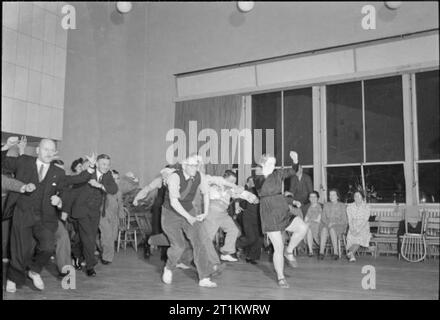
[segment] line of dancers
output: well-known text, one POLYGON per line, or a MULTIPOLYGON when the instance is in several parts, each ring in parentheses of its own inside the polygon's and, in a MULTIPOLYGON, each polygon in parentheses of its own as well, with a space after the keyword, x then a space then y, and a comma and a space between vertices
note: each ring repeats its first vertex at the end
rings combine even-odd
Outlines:
MULTIPOLYGON (((285 169, 275 169, 276 161, 275 157, 265 154, 260 161, 261 171, 254 177, 254 183, 249 185, 247 190, 236 185, 237 178, 234 172, 227 170, 223 176, 211 176, 204 173, 202 158, 197 155, 192 155, 182 161, 180 165, 169 166, 161 171, 159 176, 137 194, 133 202, 135 206, 153 190, 165 186, 165 193, 162 208, 161 225, 169 244, 166 263, 162 275, 162 281, 166 284, 172 284, 173 272, 176 268, 188 269, 193 260, 199 276, 199 286, 212 288, 218 285, 211 279, 221 273, 225 266, 222 261, 234 262, 238 260, 233 256, 237 246, 243 248, 254 248, 254 252, 247 252, 247 260, 253 262, 252 256, 256 254, 255 249, 262 250, 255 245, 259 237, 252 235, 252 231, 245 232, 251 236, 238 239, 240 231, 227 212, 231 199, 236 199, 236 212, 241 211, 240 201, 252 209, 253 214, 246 216, 248 226, 258 225, 260 220, 262 230, 268 237, 273 247, 273 262, 279 287, 284 288, 289 287, 284 275, 284 258, 292 268, 297 268, 297 262, 292 252, 306 235, 308 228, 300 216, 292 213, 282 191, 282 186, 284 179, 294 176, 299 168, 297 152, 291 151, 292 167, 285 169), (224 244, 220 249, 220 258, 214 246, 213 241, 220 227, 226 234, 224 244), (287 246, 284 245, 286 232, 291 235, 287 246), (203 197, 202 201, 196 201, 199 194, 203 197), (255 209, 259 203, 259 216, 255 209)), ((292 204, 299 207, 300 203, 295 200, 292 204)))

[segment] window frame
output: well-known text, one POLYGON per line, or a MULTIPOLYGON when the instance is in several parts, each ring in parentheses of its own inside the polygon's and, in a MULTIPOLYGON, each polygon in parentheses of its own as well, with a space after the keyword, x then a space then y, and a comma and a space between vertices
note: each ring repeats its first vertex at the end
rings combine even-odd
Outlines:
MULTIPOLYGON (((421 204, 420 199, 419 169, 419 164, 425 164, 440 163, 440 159, 436 159, 422 160, 419 159, 419 146, 418 123, 418 118, 417 114, 418 110, 417 99, 417 91, 416 74, 426 72, 440 70, 437 68, 432 68, 432 69, 416 71, 410 73, 411 89, 411 100, 413 108, 412 109, 413 140, 414 142, 413 146, 414 160, 414 179, 416 186, 415 190, 416 196, 416 201, 419 206, 421 204)), ((440 201, 433 203, 423 203, 423 205, 432 206, 438 206, 440 203, 440 201)))

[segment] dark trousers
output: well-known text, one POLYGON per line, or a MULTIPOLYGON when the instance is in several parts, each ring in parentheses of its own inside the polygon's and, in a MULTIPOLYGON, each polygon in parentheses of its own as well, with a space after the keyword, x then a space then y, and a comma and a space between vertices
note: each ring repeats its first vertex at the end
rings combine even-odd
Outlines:
POLYGON ((10 241, 10 235, 11 223, 12 219, 7 219, 2 221, 2 258, 10 258, 10 245, 9 247, 10 241))
POLYGON ((152 231, 151 235, 154 235, 159 234, 163 232, 161 225, 161 211, 162 206, 160 205, 155 205, 157 204, 153 205, 151 210, 152 214, 152 231))
POLYGON ((49 261, 55 250, 55 240, 54 231, 49 229, 40 221, 35 222, 32 226, 23 226, 20 222, 20 220, 13 220, 11 232, 11 261, 8 269, 7 276, 8 279, 14 282, 19 286, 24 284, 26 279, 26 272, 28 269, 37 273, 40 273, 42 269, 49 261))
POLYGON ((199 279, 207 278, 215 271, 214 266, 219 262, 212 242, 209 238, 207 233, 202 223, 196 221, 193 226, 189 224, 185 218, 174 212, 162 206, 162 227, 170 243, 170 247, 167 252, 168 259, 166 265, 167 269, 174 270, 179 262, 186 262, 191 259, 191 251, 187 243, 188 239, 192 248, 192 253, 199 277, 199 279))
MULTIPOLYGON (((398 256, 399 256, 401 249, 401 241, 400 236, 403 236, 405 233, 405 220, 401 220, 399 223, 399 227, 397 235, 397 252, 398 256)), ((420 234, 422 225, 421 221, 420 220, 414 228, 413 225, 409 223, 408 223, 407 227, 408 229, 408 233, 416 233, 420 234)))
POLYGON ((78 223, 78 229, 82 247, 82 251, 84 256, 87 267, 87 269, 91 269, 97 264, 97 260, 94 253, 96 248, 96 240, 98 232, 100 216, 98 211, 93 214, 91 213, 83 217, 77 219, 78 223))
POLYGON ((69 232, 69 234, 71 245, 71 253, 73 258, 82 258, 82 250, 83 252, 81 240, 79 234, 79 223, 77 219, 69 218, 67 222, 66 226, 69 232))
POLYGON ((245 257, 252 260, 259 260, 261 253, 261 249, 263 245, 263 238, 261 234, 259 223, 259 217, 257 213, 250 211, 245 211, 242 215, 240 221, 242 225, 242 230, 244 235, 240 237, 237 241, 237 247, 244 249, 245 257))

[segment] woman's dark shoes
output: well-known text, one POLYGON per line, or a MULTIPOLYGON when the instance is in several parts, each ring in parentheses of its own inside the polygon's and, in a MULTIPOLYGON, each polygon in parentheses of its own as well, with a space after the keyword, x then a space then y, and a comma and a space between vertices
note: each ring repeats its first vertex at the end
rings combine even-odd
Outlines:
POLYGON ((96 275, 96 270, 95 272, 94 268, 90 268, 92 269, 87 269, 86 271, 86 275, 90 277, 95 277, 96 275))
POLYGON ((147 259, 151 256, 151 254, 150 245, 146 244, 144 247, 144 258, 147 259))
POLYGON ((73 261, 73 265, 76 270, 81 270, 82 268, 81 262, 79 258, 74 258, 73 261))
POLYGON ((255 265, 258 263, 256 261, 252 259, 246 258, 245 260, 246 262, 251 264, 255 265))
POLYGON ((318 256, 318 260, 324 260, 324 255, 320 253, 318 256))
POLYGON ((339 256, 337 255, 333 255, 333 260, 339 260, 339 256))
POLYGON ((107 265, 111 264, 111 261, 108 261, 103 259, 101 260, 102 264, 107 265))

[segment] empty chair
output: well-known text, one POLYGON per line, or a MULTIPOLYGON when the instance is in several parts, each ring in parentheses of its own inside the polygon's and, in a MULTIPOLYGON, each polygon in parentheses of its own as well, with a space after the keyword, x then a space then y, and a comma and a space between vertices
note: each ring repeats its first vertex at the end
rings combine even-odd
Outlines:
POLYGON ((409 206, 405 212, 405 233, 401 238, 401 242, 400 255, 406 260, 410 262, 419 262, 425 259, 427 251, 426 242, 424 232, 424 226, 426 226, 426 212, 424 211, 422 212, 421 223, 421 227, 409 230, 410 223, 414 223, 418 224, 418 214, 419 212, 417 207, 409 206), (418 228, 419 232, 416 232, 418 228))

